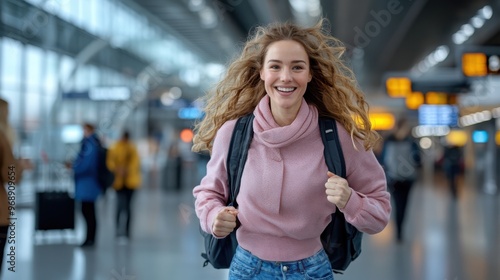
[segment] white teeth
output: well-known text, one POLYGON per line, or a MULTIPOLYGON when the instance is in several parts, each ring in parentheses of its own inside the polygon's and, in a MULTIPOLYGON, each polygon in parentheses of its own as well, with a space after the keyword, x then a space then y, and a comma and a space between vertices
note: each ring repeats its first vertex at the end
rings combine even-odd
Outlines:
POLYGON ((290 92, 292 91, 296 89, 294 88, 288 88, 282 87, 278 87, 276 88, 280 91, 290 92))

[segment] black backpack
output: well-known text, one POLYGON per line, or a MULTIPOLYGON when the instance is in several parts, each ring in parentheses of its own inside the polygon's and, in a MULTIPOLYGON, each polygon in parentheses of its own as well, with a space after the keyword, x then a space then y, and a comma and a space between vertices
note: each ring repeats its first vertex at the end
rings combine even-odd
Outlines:
POLYGON ((114 176, 113 172, 110 171, 107 166, 106 161, 108 150, 107 148, 103 146, 99 143, 98 167, 98 182, 100 187, 103 192, 114 183, 114 176))
MULTIPOLYGON (((354 260, 360 255, 361 251, 362 232, 358 230, 352 225, 346 222, 344 215, 338 210, 332 214, 332 220, 327 226, 321 235, 321 240, 323 247, 329 258, 334 273, 342 273, 349 265, 354 260)), ((227 159, 228 173, 228 178, 230 189, 230 195, 227 205, 237 208, 236 197, 239 191, 241 179, 248 152, 253 136, 253 130, 252 126, 254 117, 253 113, 238 119, 233 132, 231 140, 227 159)), ((330 118, 320 118, 319 123, 322 139, 325 147, 324 154, 327 165, 330 171, 344 178, 346 177, 345 162, 337 131, 335 120, 330 118)), ((229 268, 237 246, 236 233, 235 229, 231 234, 222 239, 216 239, 212 235, 202 231, 201 232, 205 240, 205 247, 206 253, 202 253, 202 257, 205 258, 204 267, 209 263, 215 268, 229 268)))

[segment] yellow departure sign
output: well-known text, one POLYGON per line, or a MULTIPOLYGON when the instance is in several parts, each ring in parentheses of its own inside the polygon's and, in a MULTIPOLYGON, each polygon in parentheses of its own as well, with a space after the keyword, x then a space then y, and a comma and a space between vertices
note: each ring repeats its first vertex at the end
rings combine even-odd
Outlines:
POLYGON ((465 76, 474 77, 484 76, 488 74, 487 58, 486 54, 482 53, 464 53, 462 56, 462 70, 465 76))
POLYGON ((407 95, 405 102, 406 100, 406 105, 408 109, 414 110, 418 109, 420 105, 424 104, 424 95, 421 93, 423 92, 413 92, 407 95))
POLYGON ((403 98, 405 97, 412 92, 411 86, 411 82, 410 78, 404 77, 391 77, 386 80, 386 89, 389 96, 396 98, 403 98))

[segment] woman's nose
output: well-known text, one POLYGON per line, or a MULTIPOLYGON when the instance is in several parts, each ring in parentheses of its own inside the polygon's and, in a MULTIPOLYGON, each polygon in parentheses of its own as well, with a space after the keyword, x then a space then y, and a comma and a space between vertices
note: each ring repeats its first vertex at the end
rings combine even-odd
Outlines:
POLYGON ((283 82, 287 82, 291 80, 291 74, 289 70, 285 69, 283 69, 281 73, 280 80, 283 82))

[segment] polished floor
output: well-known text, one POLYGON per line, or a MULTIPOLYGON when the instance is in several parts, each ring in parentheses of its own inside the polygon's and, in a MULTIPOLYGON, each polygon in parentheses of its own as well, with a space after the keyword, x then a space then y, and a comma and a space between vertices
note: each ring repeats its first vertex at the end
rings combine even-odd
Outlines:
MULTIPOLYGON (((43 233, 34 231, 34 217, 33 208, 25 207, 17 211, 15 262, 15 272, 8 271, 9 264, 4 264, 2 279, 7 280, 111 280, 200 279, 227 279, 227 270, 217 270, 210 267, 202 267, 202 240, 199 234, 198 222, 193 210, 193 199, 191 195, 191 188, 197 179, 187 174, 184 187, 180 192, 155 186, 153 180, 148 183, 150 187, 144 187, 137 192, 134 202, 135 213, 131 240, 127 244, 115 239, 114 224, 115 195, 112 190, 98 202, 99 224, 97 245, 93 248, 83 249, 77 246, 82 241, 84 226, 78 216, 76 231, 51 231, 43 233)), ((456 201, 451 197, 441 176, 437 175, 431 179, 419 181, 413 188, 409 205, 404 241, 398 244, 394 239, 394 226, 392 222, 379 234, 364 237, 363 253, 348 269, 344 275, 335 275, 336 279, 431 280, 489 280, 500 279, 500 196, 485 194, 472 182, 461 179, 460 197, 456 201)))

